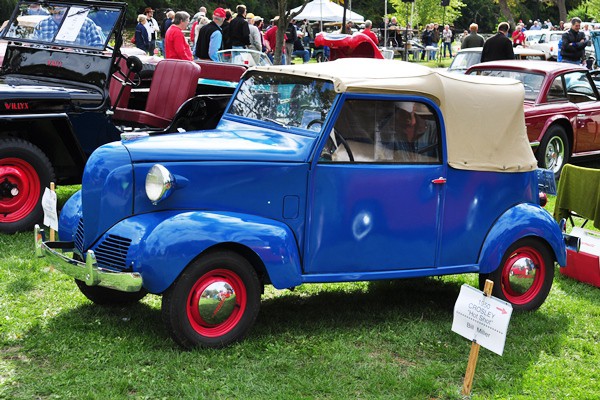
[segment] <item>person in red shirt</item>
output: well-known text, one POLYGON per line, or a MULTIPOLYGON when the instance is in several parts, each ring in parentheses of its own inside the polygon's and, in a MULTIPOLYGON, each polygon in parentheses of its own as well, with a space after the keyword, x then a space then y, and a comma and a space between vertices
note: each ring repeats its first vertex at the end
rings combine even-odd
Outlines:
MULTIPOLYGON (((280 16, 276 16, 272 22, 272 26, 265 32, 264 37, 264 43, 266 47, 266 53, 270 60, 274 63, 274 55, 276 44, 276 36, 278 28, 277 24, 280 16)), ((285 64, 285 45, 282 48, 282 61, 281 59, 282 64, 285 64)), ((287 38, 287 35, 284 34, 284 42, 287 38)))
POLYGON ((372 26, 372 21, 366 19, 365 23, 365 27, 362 33, 368 36, 373 41, 375 45, 379 45, 379 40, 376 34, 371 30, 372 26))
POLYGON ((184 11, 175 12, 173 22, 167 31, 165 39, 165 58, 170 59, 193 60, 193 58, 190 47, 183 33, 183 29, 187 27, 190 19, 190 15, 184 11))

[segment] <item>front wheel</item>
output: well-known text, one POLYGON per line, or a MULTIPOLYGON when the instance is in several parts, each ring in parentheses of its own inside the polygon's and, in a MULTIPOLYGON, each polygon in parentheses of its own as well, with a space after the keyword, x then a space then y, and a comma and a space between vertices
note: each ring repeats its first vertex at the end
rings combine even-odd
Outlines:
POLYGON ((137 302, 147 295, 147 291, 143 289, 137 292, 124 292, 99 286, 89 286, 84 282, 76 279, 75 281, 81 293, 92 302, 99 305, 112 306, 129 305, 137 302))
POLYGON ((41 203, 44 188, 49 186, 51 181, 55 180, 53 167, 46 155, 37 147, 25 140, 13 138, 0 139, 0 233, 12 233, 32 229, 35 224, 41 222, 43 211, 41 203))
POLYGON ((552 285, 554 274, 554 266, 553 259, 549 250, 540 240, 532 238, 524 238, 514 243, 506 252, 499 267, 490 274, 480 274, 480 289, 482 289, 486 279, 491 279, 494 283, 492 295, 511 303, 514 309, 518 311, 530 311, 539 308, 547 297, 552 285))
POLYGON ((163 295, 162 304, 163 322, 175 341, 184 348, 209 347, 214 348, 226 346, 244 338, 254 324, 259 312, 261 289, 259 279, 252 265, 237 253, 226 251, 221 251, 206 255, 191 263, 163 295))
POLYGON ((558 125, 552 125, 547 131, 543 139, 537 152, 538 165, 542 168, 551 170, 555 175, 558 178, 562 169, 569 159, 570 151, 568 139, 566 134, 564 128, 558 125))

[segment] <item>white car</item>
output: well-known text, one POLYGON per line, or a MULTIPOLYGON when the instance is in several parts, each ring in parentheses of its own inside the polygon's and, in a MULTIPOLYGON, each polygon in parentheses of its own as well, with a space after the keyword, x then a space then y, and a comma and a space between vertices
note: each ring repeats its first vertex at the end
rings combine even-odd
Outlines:
POLYGON ((546 34, 550 32, 550 31, 546 29, 544 30, 528 30, 524 32, 525 36, 525 38, 524 47, 528 47, 532 45, 533 44, 538 43, 543 34, 546 34))
MULTIPOLYGON (((448 72, 464 74, 467 69, 473 65, 481 62, 482 47, 475 47, 461 50, 457 53, 451 64, 448 68, 448 72)), ((518 46, 513 49, 515 55, 515 59, 526 60, 524 59, 537 60, 547 60, 546 54, 543 51, 529 48, 525 48, 518 46)))
POLYGON ((561 39, 564 32, 562 31, 544 31, 537 42, 529 45, 530 49, 537 49, 543 51, 546 55, 549 60, 557 60, 558 54, 559 45, 558 44, 561 39))

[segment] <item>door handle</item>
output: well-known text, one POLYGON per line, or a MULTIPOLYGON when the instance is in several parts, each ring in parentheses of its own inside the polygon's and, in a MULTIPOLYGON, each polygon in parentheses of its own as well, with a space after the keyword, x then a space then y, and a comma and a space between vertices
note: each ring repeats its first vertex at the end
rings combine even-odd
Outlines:
POLYGON ((434 184, 445 184, 447 180, 443 177, 438 177, 440 178, 433 179, 432 182, 434 184))

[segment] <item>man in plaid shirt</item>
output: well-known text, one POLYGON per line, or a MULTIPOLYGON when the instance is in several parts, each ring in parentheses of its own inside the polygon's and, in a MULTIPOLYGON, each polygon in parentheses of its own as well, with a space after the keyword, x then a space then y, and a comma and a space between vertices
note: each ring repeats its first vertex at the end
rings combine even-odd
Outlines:
MULTIPOLYGON (((59 27, 67 9, 66 7, 55 7, 51 12, 51 16, 39 22, 34 31, 34 38, 41 41, 52 42, 57 33, 59 27)), ((103 46, 105 40, 101 31, 95 23, 90 19, 86 17, 82 26, 74 42, 68 42, 91 47, 103 46)))

